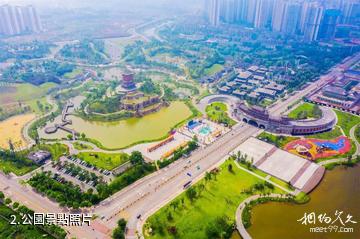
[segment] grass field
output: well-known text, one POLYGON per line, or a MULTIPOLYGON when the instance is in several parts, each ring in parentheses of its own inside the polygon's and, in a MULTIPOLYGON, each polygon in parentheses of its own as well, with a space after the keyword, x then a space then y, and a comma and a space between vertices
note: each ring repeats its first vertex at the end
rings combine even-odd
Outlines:
POLYGON ((333 130, 327 132, 311 135, 306 136, 306 138, 310 138, 323 139, 334 139, 338 137, 343 135, 339 127, 336 126, 333 130))
POLYGON ((35 118, 35 114, 27 114, 25 115, 17 115, 0 122, 0 148, 5 148, 7 149, 9 145, 8 142, 10 139, 16 147, 21 147, 26 146, 26 142, 23 137, 22 134, 22 128, 29 122, 35 118))
POLYGON ((17 104, 20 102, 30 106, 31 110, 37 114, 42 113, 37 103, 38 101, 42 104, 44 109, 46 106, 50 107, 46 100, 45 96, 49 90, 57 85, 54 83, 45 83, 39 86, 32 85, 32 84, 25 83, 23 84, 18 84, 0 85, 0 106, 5 112, 7 105, 12 105, 17 104))
POLYGON ((355 135, 358 142, 360 143, 360 125, 358 125, 355 131, 355 135))
MULTIPOLYGON (((180 195, 170 203, 149 218, 145 226, 145 238, 151 238, 158 239, 162 238, 197 239, 209 238, 207 232, 207 227, 213 227, 218 218, 227 217, 231 222, 235 222, 235 212, 240 203, 246 199, 249 195, 241 192, 250 188, 255 184, 263 181, 237 168, 233 161, 228 160, 220 167, 220 171, 216 177, 207 182, 203 179, 192 187, 196 187, 199 195, 191 202, 187 197, 185 192, 180 195), (146 229, 149 225, 154 231, 150 236, 146 229), (171 236, 169 228, 176 228, 176 234, 171 236), (229 172, 228 168, 229 163, 233 166, 233 172, 229 172), (200 190, 200 185, 204 185, 203 190, 200 190)), ((276 189, 272 192, 280 193, 280 189, 276 189)))
POLYGON ((63 144, 57 143, 53 144, 43 144, 34 146, 31 150, 43 150, 48 151, 51 153, 52 157, 54 160, 58 160, 61 156, 65 154, 69 154, 69 150, 67 146, 63 144))
POLYGON ((280 136, 271 134, 266 132, 262 132, 257 138, 266 142, 273 144, 277 147, 282 149, 285 145, 294 140, 299 139, 298 137, 284 136, 280 136))
POLYGON ((360 117, 350 114, 335 110, 336 114, 338 118, 338 121, 337 125, 339 125, 344 131, 347 137, 348 136, 349 138, 351 128, 353 127, 360 122, 360 117))
POLYGON ((0 158, 0 170, 5 173, 9 173, 11 172, 18 176, 24 175, 32 171, 38 167, 36 166, 19 166, 16 164, 10 161, 5 161, 0 158))
POLYGON ((223 68, 223 66, 219 64, 215 64, 210 67, 205 69, 204 72, 205 75, 209 76, 213 75, 218 72, 222 70, 223 68))
POLYGON ((78 68, 75 68, 72 72, 66 73, 64 76, 65 78, 70 79, 74 78, 81 73, 82 73, 82 70, 78 68))
POLYGON ((92 147, 86 144, 80 142, 76 142, 74 143, 73 144, 74 148, 77 150, 88 150, 92 149, 92 147))
POLYGON ((315 105, 309 103, 305 103, 300 105, 289 113, 288 116, 289 117, 292 119, 299 119, 299 114, 302 112, 306 112, 307 118, 315 118, 315 114, 314 116, 313 112, 315 105))
POLYGON ((230 126, 232 126, 236 124, 236 121, 235 121, 228 116, 228 112, 227 105, 223 103, 217 102, 213 102, 215 103, 212 103, 206 107, 206 113, 210 120, 215 122, 222 123, 226 123, 230 126))
POLYGON ((96 166, 96 167, 108 170, 112 170, 117 167, 128 161, 128 155, 124 153, 122 154, 119 153, 115 154, 100 153, 90 152, 82 152, 77 155, 80 159, 89 163, 96 166))

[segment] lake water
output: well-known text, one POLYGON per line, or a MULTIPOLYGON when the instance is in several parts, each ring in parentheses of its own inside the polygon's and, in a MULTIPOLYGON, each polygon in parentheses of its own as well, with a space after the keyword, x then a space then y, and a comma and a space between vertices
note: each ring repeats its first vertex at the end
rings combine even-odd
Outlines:
MULTIPOLYGON (((151 140, 160 138, 166 135, 174 125, 191 116, 192 113, 188 107, 182 102, 173 102, 170 106, 162 109, 155 113, 147 115, 141 118, 133 118, 125 120, 113 122, 101 122, 87 121, 75 116, 69 116, 68 118, 72 120, 73 124, 68 128, 72 128, 81 133, 85 133, 87 137, 98 140, 107 148, 121 148, 142 140, 151 140)), ((41 129, 39 133, 41 138, 50 139, 66 137, 67 133, 60 131, 54 134, 48 135, 43 132, 41 129)))
MULTIPOLYGON (((360 166, 358 165, 352 168, 339 167, 327 172, 322 182, 311 194, 311 201, 303 205, 297 205, 286 203, 269 203, 256 206, 253 210, 252 219, 252 225, 248 230, 253 239, 276 239, 280 238, 287 239, 360 239, 360 166), (343 211, 342 218, 345 223, 347 214, 351 214, 353 216, 352 220, 357 221, 357 224, 348 223, 345 227, 352 227, 355 232, 349 233, 332 232, 322 233, 309 232, 309 227, 322 226, 326 226, 327 224, 322 224, 317 220, 315 226, 303 225, 297 220, 303 217, 305 212, 315 212, 317 216, 325 213, 333 219, 337 218, 335 215, 336 210, 343 211)), ((335 222, 334 225, 342 226, 340 223, 335 222)))

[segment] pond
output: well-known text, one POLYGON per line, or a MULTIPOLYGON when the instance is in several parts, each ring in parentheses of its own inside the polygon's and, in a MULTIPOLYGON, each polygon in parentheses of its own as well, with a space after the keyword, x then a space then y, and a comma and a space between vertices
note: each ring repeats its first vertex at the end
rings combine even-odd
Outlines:
MULTIPOLYGON (((134 143, 145 140, 154 140, 165 136, 170 130, 174 126, 178 123, 186 119, 192 115, 192 113, 185 103, 181 102, 173 102, 170 106, 162 109, 155 113, 147 115, 141 118, 133 118, 126 120, 111 122, 101 122, 87 121, 75 116, 69 116, 68 118, 72 120, 73 124, 67 127, 74 129, 80 133, 85 133, 88 138, 94 139, 100 142, 107 148, 122 148, 134 143)), ((54 134, 46 135, 41 129, 39 133, 41 138, 52 139, 66 137, 67 133, 60 131, 54 134)))
MULTIPOLYGON (((254 207, 252 215, 252 225, 248 230, 251 236, 255 239, 290 238, 293 239, 338 239, 342 238, 351 239, 360 238, 360 170, 360 164, 352 168, 339 167, 327 172, 322 182, 310 195, 311 201, 303 205, 297 205, 286 203, 270 203, 259 205, 254 207), (303 225, 297 220, 303 217, 305 212, 315 212, 317 216, 325 213, 334 220, 336 218, 335 214, 336 210, 343 211, 342 218, 345 223, 348 213, 353 216, 352 220, 357 221, 357 224, 347 223, 345 227, 352 227, 354 232, 350 233, 340 232, 334 232, 321 233, 309 232, 310 227, 321 226, 325 226, 328 224, 322 224, 317 220, 315 226, 303 225)), ((337 221, 334 225, 342 226, 337 221)))

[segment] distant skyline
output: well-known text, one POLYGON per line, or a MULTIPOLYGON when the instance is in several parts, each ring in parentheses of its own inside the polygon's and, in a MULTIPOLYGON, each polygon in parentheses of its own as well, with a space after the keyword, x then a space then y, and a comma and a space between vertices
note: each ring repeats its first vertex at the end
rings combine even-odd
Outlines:
POLYGON ((132 7, 132 8, 136 7, 157 8, 161 7, 168 8, 172 8, 191 9, 200 9, 203 5, 204 0, 100 0, 102 1, 96 0, 38 0, 0 0, 0 5, 6 4, 17 5, 26 5, 30 4, 35 6, 41 9, 48 8, 70 8, 88 8, 103 9, 112 8, 124 9, 132 7))

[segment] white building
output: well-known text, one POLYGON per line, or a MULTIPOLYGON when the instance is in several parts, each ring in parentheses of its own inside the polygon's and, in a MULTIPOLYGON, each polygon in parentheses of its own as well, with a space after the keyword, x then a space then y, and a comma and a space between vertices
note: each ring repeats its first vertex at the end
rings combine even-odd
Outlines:
POLYGON ((220 22, 220 0, 207 0, 208 17, 210 24, 214 26, 218 26, 220 22))
POLYGON ((0 34, 11 36, 12 35, 16 35, 24 33, 34 32, 38 32, 42 31, 42 25, 36 10, 33 6, 16 6, 16 7, 8 5, 0 6, 0 34))

